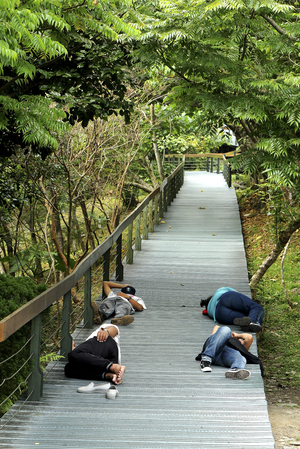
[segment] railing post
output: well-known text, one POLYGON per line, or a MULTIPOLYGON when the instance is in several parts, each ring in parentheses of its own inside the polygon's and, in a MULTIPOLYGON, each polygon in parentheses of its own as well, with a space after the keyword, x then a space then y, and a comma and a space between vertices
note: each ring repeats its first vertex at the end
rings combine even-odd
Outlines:
POLYGON ((210 170, 212 174, 213 172, 213 157, 211 157, 211 170, 210 170))
POLYGON ((163 205, 163 190, 160 190, 159 197, 159 218, 163 218, 164 214, 163 205))
POLYGON ((167 183, 167 205, 170 206, 172 201, 172 183, 173 179, 171 179, 171 181, 167 183))
POLYGON ((91 303, 91 268, 88 268, 86 272, 85 271, 85 276, 84 297, 84 327, 88 329, 91 329, 93 325, 93 309, 91 303))
POLYGON ((132 241, 133 227, 133 223, 129 223, 131 224, 128 226, 127 247, 127 252, 126 259, 126 263, 131 264, 133 263, 133 258, 132 241))
POLYGON ((231 176, 232 178, 231 171, 231 166, 229 162, 228 165, 228 181, 227 181, 229 189, 231 186, 231 181, 232 183, 231 176))
POLYGON ((150 200, 149 205, 149 232, 153 232, 154 231, 153 216, 153 200, 150 200))
MULTIPOLYGON (((103 258, 104 256, 103 271, 103 281, 108 281, 110 277, 109 269, 110 267, 110 248, 104 253, 103 258)), ((104 298, 106 296, 102 287, 102 298, 104 298)))
POLYGON ((154 208, 154 225, 158 225, 159 224, 158 207, 159 195, 158 193, 155 197, 154 208))
POLYGON ((141 239, 140 230, 141 214, 139 214, 136 219, 136 223, 135 238, 135 250, 141 250, 141 239))
POLYGON ((206 171, 209 172, 209 159, 207 156, 206 161, 206 171))
POLYGON ((144 240, 148 240, 148 233, 147 216, 147 206, 146 206, 143 211, 143 233, 142 235, 144 240))
POLYGON ((219 175, 220 171, 220 158, 217 158, 217 172, 219 175))
POLYGON ((31 360, 33 361, 33 371, 29 377, 28 386, 28 399, 32 401, 38 401, 42 397, 43 391, 43 373, 40 367, 40 355, 41 333, 41 314, 39 314, 31 320, 31 335, 32 337, 30 345, 30 353, 32 356, 31 360))
POLYGON ((168 208, 167 202, 168 186, 168 182, 167 182, 164 187, 163 192, 163 210, 166 211, 167 211, 167 206, 168 208))
POLYGON ((61 340, 60 355, 64 356, 64 360, 67 360, 67 355, 72 349, 72 338, 70 334, 70 326, 71 304, 71 291, 69 291, 64 295, 63 300, 62 317, 61 340))
POLYGON ((116 260, 116 279, 117 281, 121 281, 123 280, 124 268, 122 262, 122 234, 117 238, 116 243, 116 253, 117 251, 116 260))

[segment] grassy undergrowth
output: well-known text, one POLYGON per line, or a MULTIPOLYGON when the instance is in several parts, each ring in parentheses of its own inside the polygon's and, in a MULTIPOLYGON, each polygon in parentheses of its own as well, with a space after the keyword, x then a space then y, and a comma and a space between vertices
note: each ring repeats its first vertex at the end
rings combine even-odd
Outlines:
MULTIPOLYGON (((281 265, 283 253, 268 270, 260 281, 256 290, 252 292, 252 297, 264 307, 265 315, 262 332, 258 336, 258 347, 259 355, 263 362, 265 369, 266 379, 277 387, 295 387, 300 388, 300 273, 299 269, 300 253, 300 232, 295 232, 291 239, 283 264, 283 279, 285 284, 286 292, 282 280, 281 265), (289 306, 287 299, 287 293, 294 306, 289 306)), ((236 190, 239 202, 248 266, 249 280, 271 250, 274 244, 271 219, 260 203, 257 195, 249 190, 236 190)))

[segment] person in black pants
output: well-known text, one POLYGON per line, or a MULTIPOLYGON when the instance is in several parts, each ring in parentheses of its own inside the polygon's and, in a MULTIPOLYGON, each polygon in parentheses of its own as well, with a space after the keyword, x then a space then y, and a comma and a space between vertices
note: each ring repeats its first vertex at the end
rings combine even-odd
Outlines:
POLYGON ((65 366, 65 375, 71 378, 95 380, 104 380, 112 382, 117 385, 121 383, 126 367, 121 364, 121 358, 119 340, 119 330, 117 326, 108 324, 102 326, 91 334, 86 341, 80 344, 71 351, 68 355, 68 362, 65 366))

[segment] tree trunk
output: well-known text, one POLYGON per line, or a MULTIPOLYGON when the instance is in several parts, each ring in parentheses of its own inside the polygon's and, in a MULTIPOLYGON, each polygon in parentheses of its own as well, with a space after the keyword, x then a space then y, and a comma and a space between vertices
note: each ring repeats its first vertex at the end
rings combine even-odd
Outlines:
MULTIPOLYGON (((157 145, 156 135, 155 131, 153 131, 152 138, 153 147, 156 159, 159 175, 161 182, 164 180, 164 176, 162 164, 159 152, 157 145)), ((151 123, 153 127, 155 124, 155 116, 154 103, 151 103, 150 107, 151 119, 151 123)))
MULTIPOLYGON (((13 247, 13 241, 9 228, 5 222, 4 220, 2 224, 3 230, 2 232, 1 230, 0 238, 2 239, 6 246, 6 251, 4 251, 5 255, 7 255, 11 258, 12 258, 14 254, 13 247)), ((8 272, 11 266, 11 264, 9 261, 8 267, 9 268, 5 267, 5 271, 8 272)), ((12 276, 15 276, 15 273, 12 273, 12 276)))
MULTIPOLYGON (((30 214, 28 222, 29 227, 30 231, 31 239, 33 246, 36 246, 38 242, 35 230, 35 209, 30 200, 30 210, 29 212, 30 214)), ((38 280, 43 278, 43 271, 41 261, 41 259, 37 257, 35 259, 35 269, 36 273, 35 276, 38 280)))
POLYGON ((296 230, 300 228, 300 218, 290 223, 280 234, 277 242, 274 248, 270 254, 266 257, 256 272, 252 277, 249 284, 252 289, 256 288, 258 283, 262 277, 266 272, 271 265, 275 262, 282 251, 288 242, 291 236, 296 230))
POLYGON ((87 235, 87 245, 89 241, 90 243, 91 249, 92 251, 96 248, 95 247, 94 241, 91 229, 91 220, 88 216, 88 213, 85 202, 83 199, 80 199, 79 202, 83 215, 84 218, 87 235))

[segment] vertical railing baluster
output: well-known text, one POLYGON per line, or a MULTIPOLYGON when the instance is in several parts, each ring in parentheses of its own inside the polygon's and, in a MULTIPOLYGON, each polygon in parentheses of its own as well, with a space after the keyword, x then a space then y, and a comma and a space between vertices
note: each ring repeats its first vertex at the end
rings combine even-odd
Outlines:
POLYGON ((31 320, 31 331, 30 354, 32 355, 31 359, 33 362, 33 370, 29 378, 28 385, 28 390, 27 394, 29 400, 34 401, 38 401, 42 397, 43 393, 43 373, 40 367, 40 356, 41 334, 41 314, 39 314, 31 320))
POLYGON ((143 231, 142 235, 144 240, 148 240, 148 232, 147 215, 147 205, 146 205, 143 211, 143 231))
POLYGON ((120 234, 116 241, 116 250, 117 254, 116 259, 116 281, 123 281, 124 269, 122 261, 122 234, 120 234))
POLYGON ((93 325, 93 309, 91 305, 91 268, 89 268, 85 273, 84 297, 84 327, 88 329, 91 329, 93 325))
POLYGON ((130 223, 128 227, 127 244, 127 248, 126 263, 131 264, 133 263, 133 254, 132 243, 133 227, 133 223, 130 223))
MULTIPOLYGON (((108 281, 110 278, 110 248, 104 253, 103 258, 104 256, 103 269, 103 281, 108 281)), ((102 287, 102 297, 104 298, 106 296, 102 287)))
POLYGON ((149 205, 149 228, 148 228, 151 233, 154 231, 153 216, 153 200, 150 200, 149 205))
POLYGON ((159 195, 158 193, 155 197, 154 206, 154 225, 158 225, 159 224, 158 207, 159 199, 159 195))
POLYGON ((166 211, 167 211, 167 207, 168 207, 167 203, 168 187, 168 183, 166 183, 163 189, 163 210, 166 211))
POLYGON ((163 205, 163 190, 160 190, 159 195, 159 217, 160 219, 163 218, 164 214, 163 205))
POLYGON ((62 317, 61 340, 60 355, 63 356, 65 361, 67 360, 67 355, 72 349, 72 338, 70 334, 70 326, 71 304, 71 291, 69 291, 64 295, 63 300, 62 317))
POLYGON ((140 228, 141 218, 141 214, 140 214, 136 217, 136 221, 135 238, 135 250, 141 250, 141 239, 140 228))

